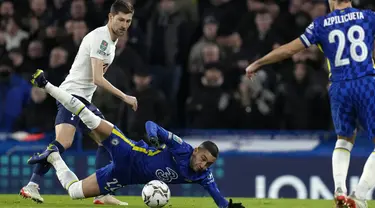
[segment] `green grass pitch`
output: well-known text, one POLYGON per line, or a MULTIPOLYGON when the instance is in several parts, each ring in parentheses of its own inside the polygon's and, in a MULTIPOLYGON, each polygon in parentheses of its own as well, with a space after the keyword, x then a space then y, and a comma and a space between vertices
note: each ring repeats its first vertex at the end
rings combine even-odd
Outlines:
MULTIPOLYGON (((68 208, 109 207, 113 206, 104 206, 98 205, 94 206, 92 203, 92 199, 78 200, 72 200, 66 195, 44 195, 45 202, 42 204, 37 204, 29 199, 24 199, 17 195, 0 195, 0 208, 44 208, 48 207, 53 208, 60 208, 64 207, 68 208)), ((252 207, 261 208, 315 208, 319 207, 326 208, 333 208, 333 202, 329 200, 308 200, 286 199, 270 200, 272 199, 261 199, 239 198, 234 198, 235 201, 241 201, 246 208, 254 208, 252 207)), ((194 207, 201 208, 217 208, 212 200, 213 199, 207 197, 203 198, 174 197, 173 197, 172 197, 170 202, 165 208, 190 208, 194 207)), ((117 197, 120 199, 129 203, 129 208, 147 208, 143 203, 140 196, 132 196, 128 197, 117 197)), ((368 207, 375 207, 375 202, 370 202, 368 207)))

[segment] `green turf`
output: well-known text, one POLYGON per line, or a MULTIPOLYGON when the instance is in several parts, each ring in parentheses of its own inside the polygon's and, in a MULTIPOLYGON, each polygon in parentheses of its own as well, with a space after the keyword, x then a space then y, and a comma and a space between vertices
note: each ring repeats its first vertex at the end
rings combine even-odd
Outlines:
MULTIPOLYGON (((58 208, 63 207, 76 208, 94 207, 92 203, 92 199, 78 200, 72 200, 66 195, 44 195, 45 203, 41 204, 37 204, 29 199, 24 199, 17 195, 0 195, 0 208, 43 208, 48 207, 53 208, 57 207, 58 208)), ((246 208, 316 208, 320 207, 325 208, 333 208, 333 202, 328 200, 307 200, 285 199, 276 200, 264 199, 235 198, 235 201, 242 201, 246 208)), ((194 207, 205 208, 214 208, 216 207, 211 198, 198 198, 176 197, 172 197, 171 202, 165 207, 182 208, 190 208, 194 207)), ((117 197, 129 203, 129 208, 148 208, 143 203, 140 196, 135 196, 131 197, 117 197)), ((368 207, 375 207, 375 202, 370 202, 368 207)), ((109 206, 94 206, 97 207, 111 207, 109 206)))

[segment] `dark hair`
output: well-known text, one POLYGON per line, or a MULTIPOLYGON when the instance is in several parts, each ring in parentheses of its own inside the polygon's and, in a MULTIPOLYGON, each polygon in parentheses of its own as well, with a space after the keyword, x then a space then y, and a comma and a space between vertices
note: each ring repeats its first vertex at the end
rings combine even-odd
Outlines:
POLYGON ((213 157, 217 158, 219 154, 219 150, 216 144, 211 141, 206 141, 204 142, 198 147, 201 148, 205 149, 209 151, 213 157))
POLYGON ((338 3, 349 2, 353 1, 351 0, 338 0, 338 3))
POLYGON ((122 12, 126 14, 129 14, 134 12, 134 8, 132 4, 125 0, 116 0, 111 6, 110 13, 114 14, 115 15, 119 13, 120 12, 122 12))

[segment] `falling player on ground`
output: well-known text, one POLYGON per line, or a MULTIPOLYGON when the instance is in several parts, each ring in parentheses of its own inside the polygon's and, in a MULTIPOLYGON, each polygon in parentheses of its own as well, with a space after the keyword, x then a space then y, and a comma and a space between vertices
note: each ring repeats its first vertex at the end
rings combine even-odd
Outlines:
MULTIPOLYGON (((112 62, 115 56, 115 50, 118 37, 123 36, 131 23, 134 12, 132 5, 125 0, 117 0, 112 4, 108 19, 108 24, 98 28, 86 35, 83 39, 69 73, 65 81, 61 84, 60 88, 75 96, 78 99, 83 102, 88 109, 100 117, 104 118, 102 114, 94 105, 90 103, 97 86, 101 87, 132 106, 133 110, 137 110, 137 102, 136 98, 125 94, 119 90, 106 80, 103 76, 112 62)), ((69 111, 60 103, 57 104, 58 110, 55 122, 56 140, 51 143, 56 146, 61 154, 71 146, 77 128, 82 130, 95 139, 96 135, 84 126, 80 119, 69 111)), ((43 175, 47 173, 51 167, 49 163, 38 163, 35 168, 29 183, 21 189, 20 193, 23 197, 32 199, 40 203, 44 201, 40 195, 38 190, 40 181, 42 180, 43 175)), ((96 168, 98 169, 105 166, 110 163, 110 156, 106 149, 99 144, 96 160, 96 168)), ((110 195, 96 197, 94 204, 119 204, 126 205, 126 203, 121 202, 110 195)))
POLYGON ((60 156, 58 149, 55 145, 51 144, 45 152, 35 155, 28 160, 29 164, 45 161, 53 165, 56 170, 56 174, 62 185, 73 199, 79 199, 108 194, 126 185, 137 184, 145 184, 152 180, 161 180, 167 183, 175 184, 188 183, 196 183, 200 184, 210 193, 219 208, 242 208, 241 203, 233 203, 232 200, 228 201, 220 194, 209 167, 215 162, 220 150, 213 142, 207 141, 203 143, 198 147, 194 148, 177 136, 154 123, 149 120, 146 124, 146 131, 151 141, 156 147, 149 147, 144 141, 136 142, 128 138, 115 126, 109 122, 97 116, 86 107, 85 104, 65 91, 50 84, 45 78, 42 70, 37 70, 31 82, 36 86, 45 88, 48 93, 62 104, 67 109, 75 115, 79 116, 86 126, 98 134, 100 142, 110 153, 113 161, 108 165, 96 171, 97 172, 83 180, 79 180, 76 176, 67 166, 60 156), (161 148, 160 144, 165 144, 167 148, 161 148))
POLYGON ((375 12, 368 10, 360 10, 352 7, 351 0, 329 0, 331 13, 325 16, 316 18, 313 22, 299 38, 274 50, 265 56, 247 67, 246 72, 248 77, 252 78, 258 69, 265 65, 270 64, 286 59, 310 46, 314 44, 318 46, 324 53, 327 58, 328 68, 330 71, 330 83, 329 92, 331 107, 331 112, 338 140, 333 153, 332 160, 333 175, 335 187, 335 197, 336 207, 363 208, 367 207, 366 195, 375 185, 375 154, 370 155, 364 167, 363 172, 356 190, 347 198, 346 180, 350 158, 350 154, 355 140, 356 118, 368 133, 368 138, 372 140, 375 139, 375 123, 374 119, 375 109, 375 73, 374 64, 372 58, 372 50, 374 42, 375 28, 375 12))

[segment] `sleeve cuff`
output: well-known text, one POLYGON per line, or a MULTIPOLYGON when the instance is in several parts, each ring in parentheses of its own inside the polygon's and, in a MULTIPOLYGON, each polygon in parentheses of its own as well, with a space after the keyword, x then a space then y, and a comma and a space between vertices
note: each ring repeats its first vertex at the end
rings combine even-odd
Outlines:
POLYGON ((300 36, 300 39, 305 46, 307 48, 311 46, 311 44, 307 37, 306 38, 306 34, 305 36, 304 34, 300 36))

